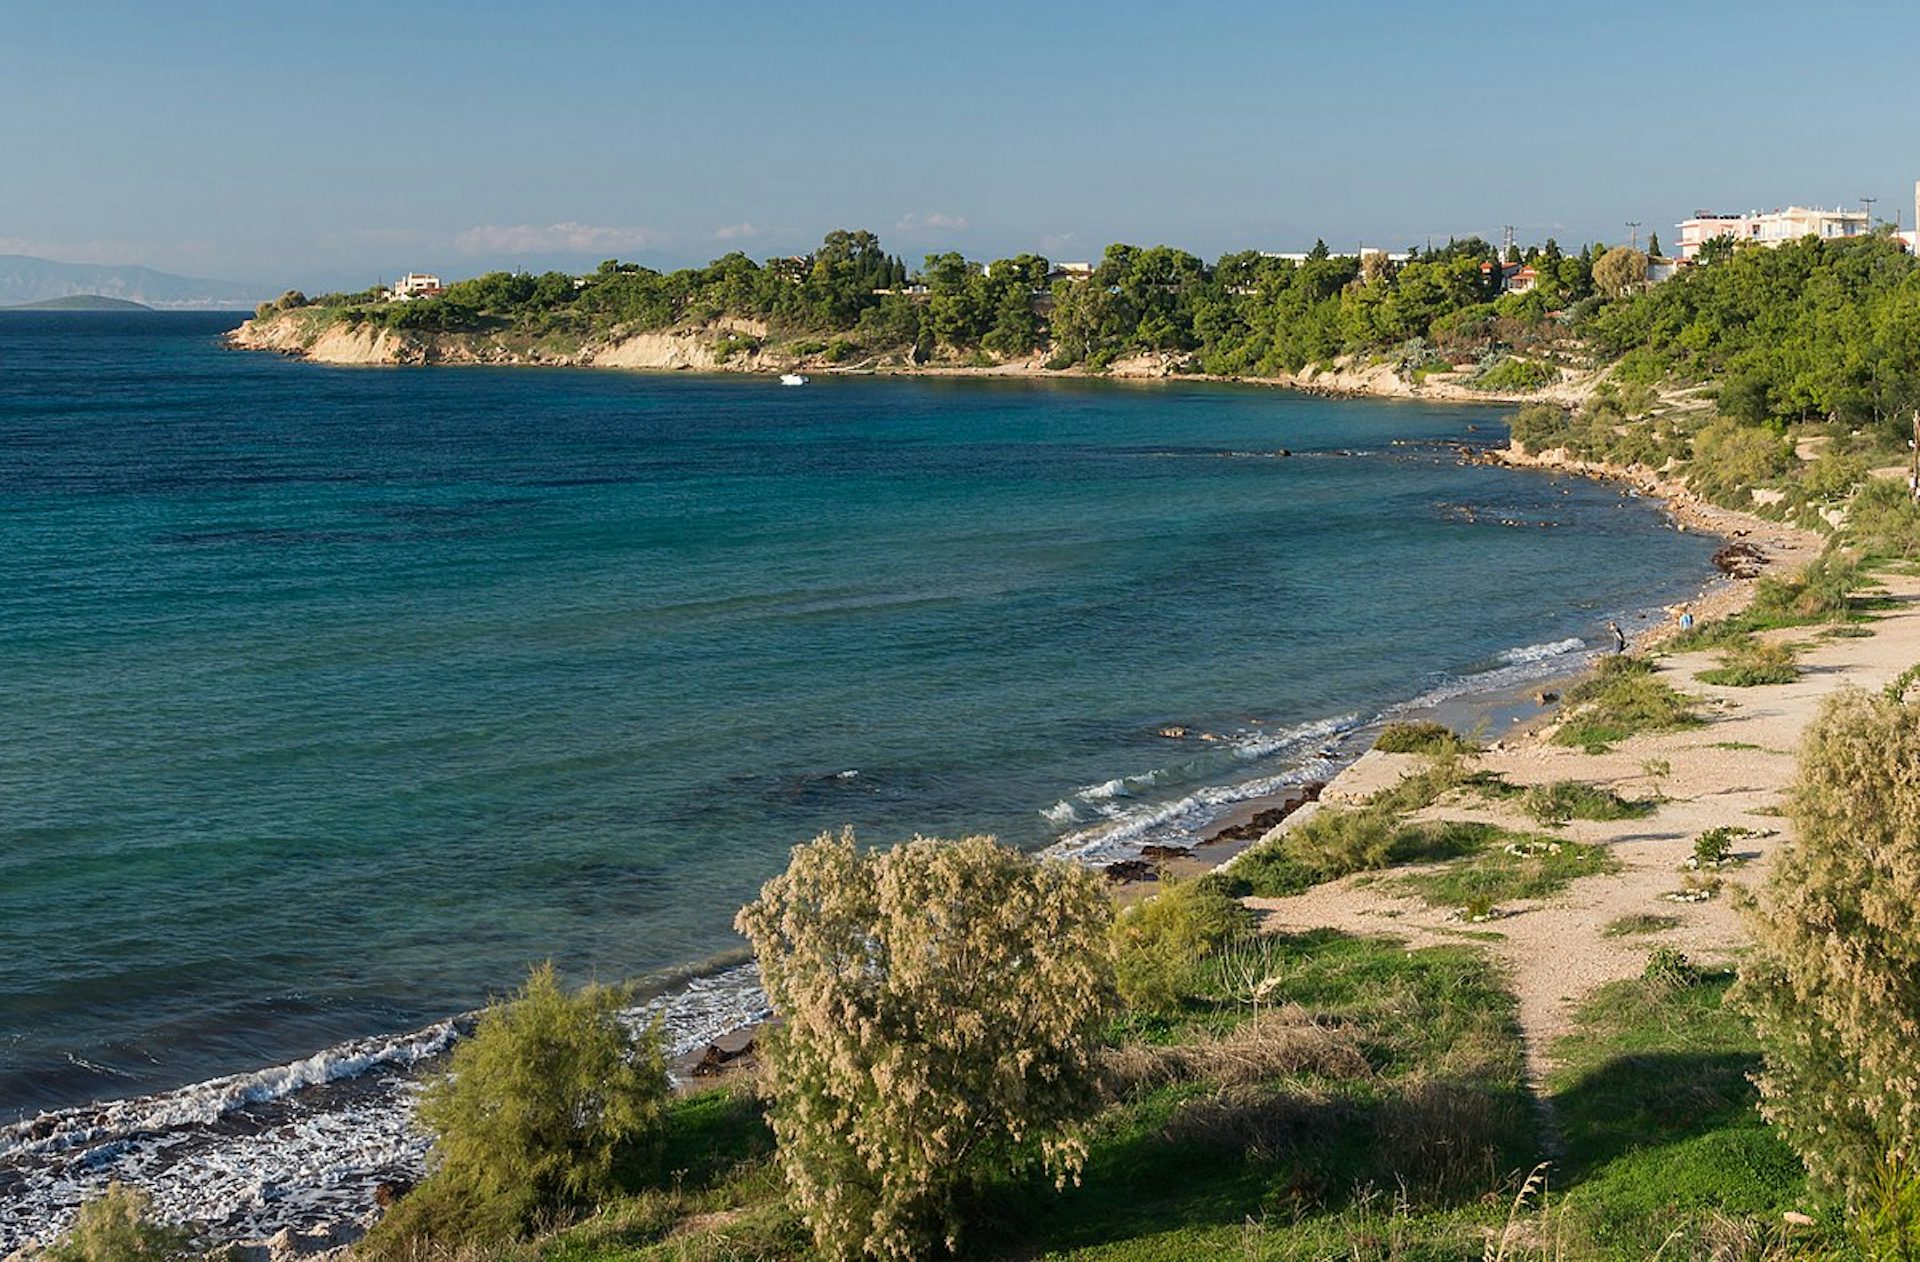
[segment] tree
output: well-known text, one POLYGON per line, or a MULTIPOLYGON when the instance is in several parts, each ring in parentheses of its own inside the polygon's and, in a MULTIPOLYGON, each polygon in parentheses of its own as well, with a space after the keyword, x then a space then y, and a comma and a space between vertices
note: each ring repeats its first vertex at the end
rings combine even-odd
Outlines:
POLYGON ((1646 254, 1630 247, 1618 246, 1608 250, 1592 263, 1592 280, 1595 291, 1603 297, 1615 299, 1628 296, 1646 287, 1648 258, 1646 254))
POLYGON ((1763 1049, 1762 1112, 1800 1154, 1815 1180, 1858 1201, 1890 1154, 1911 1160, 1920 1141, 1920 930, 1912 911, 1920 899, 1920 707, 1852 690, 1830 700, 1806 738, 1791 810, 1798 838, 1777 856, 1753 914, 1755 948, 1742 962, 1735 1000, 1753 1017, 1763 1049))
POLYGON ((435 1135, 428 1178, 382 1219, 366 1245, 372 1256, 418 1256, 423 1243, 460 1244, 510 1238, 560 1210, 586 1205, 635 1181, 663 1132, 668 1088, 662 1038, 657 1026, 635 1039, 620 1015, 630 996, 622 987, 592 985, 569 995, 551 964, 533 968, 523 989, 484 1012, 472 1037, 456 1046, 447 1069, 430 1083, 420 1101, 419 1118, 435 1135))
POLYGON ((1315 262, 1324 261, 1330 257, 1330 250, 1324 240, 1317 238, 1314 245, 1307 255, 1308 261, 1315 262))
POLYGON ((737 924, 752 942, 767 992, 783 1021, 767 1038, 764 1087, 788 1185, 823 1254, 835 1258, 920 1258, 941 1244, 951 1251, 960 1229, 955 1192, 987 1172, 1042 1164, 1059 1180, 1077 1177, 1086 1155, 1074 1125, 1096 1107, 1095 1057, 1113 983, 1106 942, 1111 902, 1086 869, 1059 861, 1036 862, 981 836, 953 842, 919 838, 880 854, 861 853, 850 831, 794 848, 789 868, 740 913, 737 924))
POLYGON ((1658 259, 1663 257, 1659 240, 1656 232, 1649 232, 1646 254, 1653 259, 1658 259))

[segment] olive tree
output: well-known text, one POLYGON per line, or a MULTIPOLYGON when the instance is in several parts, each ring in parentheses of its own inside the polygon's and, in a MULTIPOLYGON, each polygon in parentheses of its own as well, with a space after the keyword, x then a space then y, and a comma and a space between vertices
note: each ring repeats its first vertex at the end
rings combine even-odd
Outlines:
POLYGON ((1791 810, 1798 838, 1778 856, 1753 913, 1755 948, 1743 963, 1736 997, 1755 1021, 1766 1059, 1758 1079, 1764 1112, 1802 1157, 1815 1180, 1856 1200, 1868 1189, 1884 1161, 1920 1158, 1920 927, 1913 910, 1920 905, 1920 708, 1851 690, 1830 701, 1807 735, 1791 810))
POLYGON ((1648 261, 1647 254, 1623 245, 1608 250, 1595 261, 1592 267, 1592 280, 1596 291, 1607 298, 1620 298, 1646 288, 1648 261))
POLYGON ((1113 987, 1107 941, 1111 905, 1095 876, 1075 864, 1032 860, 979 835, 955 842, 918 838, 891 850, 864 854, 849 831, 795 848, 789 865, 739 916, 782 1024, 767 1037, 764 1088, 787 1182, 823 1254, 837 1258, 912 1258, 955 1245, 959 1231, 956 1192, 990 1173, 1042 1166, 1060 1183, 1077 1178, 1086 1154, 1074 1124, 1097 1107, 1095 1058, 1113 987))

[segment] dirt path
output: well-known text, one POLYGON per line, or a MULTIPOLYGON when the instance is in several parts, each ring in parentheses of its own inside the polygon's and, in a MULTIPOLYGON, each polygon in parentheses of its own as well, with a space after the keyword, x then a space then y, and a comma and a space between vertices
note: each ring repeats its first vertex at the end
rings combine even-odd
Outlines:
MULTIPOLYGON (((1657 784, 1664 799, 1650 817, 1614 822, 1573 821, 1560 832, 1567 839, 1603 846, 1622 863, 1619 871, 1580 879, 1556 898, 1505 905, 1499 918, 1481 925, 1464 925, 1454 912, 1394 890, 1392 877, 1364 873, 1289 898, 1249 900, 1270 932, 1327 928, 1399 935, 1415 947, 1485 938, 1485 946, 1509 971, 1525 1042, 1528 1076, 1543 1101, 1557 1040, 1571 1030, 1578 1005, 1603 983, 1639 975, 1653 946, 1669 945, 1704 963, 1730 960, 1747 941, 1729 889, 1705 902, 1676 902, 1665 896, 1681 889, 1695 837, 1711 827, 1728 826, 1752 830, 1735 848, 1742 863, 1721 873, 1729 886, 1757 887, 1773 854, 1790 838, 1790 823, 1777 814, 1793 775, 1800 736, 1827 696, 1843 686, 1878 689, 1920 659, 1920 578, 1892 577, 1884 585, 1898 605, 1870 624, 1869 638, 1822 638, 1817 627, 1767 633, 1765 638, 1812 644, 1800 657, 1804 675, 1793 684, 1743 689, 1708 686, 1693 676, 1719 663, 1711 653, 1678 654, 1660 662, 1660 675, 1675 687, 1704 698, 1705 728, 1636 737, 1599 756, 1547 743, 1541 734, 1494 746, 1478 763, 1519 786, 1574 780, 1600 785, 1632 799, 1653 795, 1656 786, 1643 764, 1664 760, 1672 769, 1657 784), (1609 924, 1642 914, 1676 918, 1677 924, 1661 933, 1608 936, 1609 924)), ((1360 796, 1392 782, 1416 762, 1412 757, 1370 754, 1329 785, 1328 800, 1360 796)), ((1415 818, 1482 820, 1533 831, 1540 827, 1508 804, 1458 792, 1415 818)))

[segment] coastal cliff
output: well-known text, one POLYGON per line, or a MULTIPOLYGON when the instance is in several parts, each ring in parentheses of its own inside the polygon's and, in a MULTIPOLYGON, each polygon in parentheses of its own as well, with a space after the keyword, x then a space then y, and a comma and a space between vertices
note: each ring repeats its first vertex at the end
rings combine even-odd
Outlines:
POLYGON ((1494 404, 1548 402, 1571 407, 1585 400, 1605 376, 1605 370, 1567 375, 1551 385, 1528 392, 1485 391, 1438 373, 1410 379, 1388 364, 1345 355, 1330 365, 1276 376, 1222 376, 1195 371, 1189 356, 1176 353, 1140 354, 1119 359, 1100 371, 1079 366, 1051 368, 1047 351, 984 363, 977 356, 937 355, 921 362, 903 352, 835 362, 830 352, 807 342, 771 343, 763 322, 732 318, 666 329, 612 332, 573 339, 505 332, 401 330, 370 324, 328 320, 311 307, 250 318, 225 337, 234 349, 274 352, 330 365, 525 365, 663 371, 778 373, 797 371, 825 375, 906 375, 1105 379, 1139 381, 1224 381, 1295 389, 1325 395, 1494 404))

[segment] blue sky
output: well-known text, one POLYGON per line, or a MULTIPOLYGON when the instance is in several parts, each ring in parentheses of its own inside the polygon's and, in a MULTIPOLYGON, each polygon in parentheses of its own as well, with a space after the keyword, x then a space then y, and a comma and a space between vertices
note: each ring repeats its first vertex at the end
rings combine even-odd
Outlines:
POLYGON ((802 251, 833 226, 869 227, 910 260, 947 247, 985 258, 1035 248, 1057 259, 1092 258, 1110 240, 1177 244, 1211 257, 1229 249, 1415 243, 1516 225, 1522 239, 1622 239, 1629 219, 1668 229, 1692 210, 1879 199, 1878 212, 1912 225, 1920 78, 1907 69, 1920 18, 1899 4, 1805 4, 1221 3, 648 3, 129 4, 0 0, 0 250, 312 288, 365 282, 411 266, 458 276, 501 265, 584 265, 610 255, 673 266, 738 248, 756 256, 802 251))

